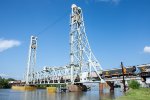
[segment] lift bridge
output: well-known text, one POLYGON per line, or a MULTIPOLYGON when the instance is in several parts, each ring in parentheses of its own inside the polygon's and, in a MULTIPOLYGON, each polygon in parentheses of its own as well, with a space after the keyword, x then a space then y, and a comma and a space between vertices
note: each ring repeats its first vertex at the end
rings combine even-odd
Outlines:
POLYGON ((27 85, 42 84, 58 84, 62 83, 67 84, 81 83, 88 82, 101 82, 102 80, 100 75, 102 72, 102 68, 100 64, 94 55, 91 49, 86 35, 83 17, 83 14, 82 9, 74 4, 71 6, 72 10, 70 17, 70 64, 63 66, 57 67, 59 66, 46 66, 40 71, 35 71, 34 69, 36 65, 36 59, 37 41, 37 37, 33 36, 31 36, 31 39, 29 49, 28 62, 27 66, 26 79, 25 78, 26 82, 27 85))

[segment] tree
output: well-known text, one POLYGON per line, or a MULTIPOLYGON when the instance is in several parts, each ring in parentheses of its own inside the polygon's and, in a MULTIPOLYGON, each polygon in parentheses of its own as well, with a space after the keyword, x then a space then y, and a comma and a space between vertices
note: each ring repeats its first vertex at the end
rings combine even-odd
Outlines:
POLYGON ((140 85, 136 80, 131 80, 129 83, 129 87, 133 89, 139 89, 140 85))
POLYGON ((10 88, 9 81, 9 80, 4 78, 0 78, 0 88, 10 88))
POLYGON ((11 81, 16 81, 16 80, 12 78, 9 78, 6 80, 11 81))

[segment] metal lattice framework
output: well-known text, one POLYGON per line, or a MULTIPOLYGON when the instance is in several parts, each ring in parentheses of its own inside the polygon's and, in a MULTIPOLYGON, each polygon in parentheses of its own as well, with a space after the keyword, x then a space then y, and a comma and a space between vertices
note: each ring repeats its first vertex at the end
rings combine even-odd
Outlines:
POLYGON ((80 7, 77 7, 74 3, 72 6, 72 12, 70 18, 70 60, 70 64, 65 66, 58 67, 52 66, 46 66, 42 71, 36 72, 35 73, 33 69, 35 65, 37 41, 36 42, 36 37, 31 37, 31 43, 29 53, 28 69, 27 73, 26 82, 28 85, 29 83, 34 84, 48 84, 67 83, 75 83, 80 82, 78 83, 89 82, 93 82, 93 78, 94 76, 96 80, 100 82, 101 80, 100 74, 102 73, 102 68, 100 65, 100 64, 93 54, 91 49, 86 35, 83 17, 82 11, 80 7))
POLYGON ((98 61, 95 57, 94 54, 93 54, 91 49, 86 35, 84 23, 82 11, 80 7, 77 7, 74 3, 72 6, 71 22, 70 23, 71 25, 70 40, 71 54, 70 52, 71 67, 72 77, 71 82, 73 82, 74 78, 74 74, 78 74, 78 73, 82 74, 84 72, 89 72, 89 77, 91 77, 91 72, 94 71, 95 71, 99 78, 101 78, 100 75, 99 75, 102 70, 102 69, 98 61), (76 72, 73 72, 73 70, 76 70, 76 72))
POLYGON ((31 84, 34 84, 35 81, 33 80, 35 79, 34 70, 36 62, 36 56, 37 42, 37 37, 33 36, 31 36, 31 38, 29 48, 28 61, 27 66, 26 77, 25 81, 26 79, 26 83, 27 85, 31 83, 32 81, 33 83, 31 84))

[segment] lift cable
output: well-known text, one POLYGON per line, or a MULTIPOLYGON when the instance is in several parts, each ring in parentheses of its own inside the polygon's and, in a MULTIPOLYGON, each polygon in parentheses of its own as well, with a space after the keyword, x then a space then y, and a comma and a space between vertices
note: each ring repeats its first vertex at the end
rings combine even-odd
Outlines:
POLYGON ((38 36, 45 32, 46 31, 54 26, 59 22, 64 19, 68 16, 68 13, 66 13, 64 14, 57 19, 52 23, 47 26, 42 30, 38 33, 34 35, 38 36))

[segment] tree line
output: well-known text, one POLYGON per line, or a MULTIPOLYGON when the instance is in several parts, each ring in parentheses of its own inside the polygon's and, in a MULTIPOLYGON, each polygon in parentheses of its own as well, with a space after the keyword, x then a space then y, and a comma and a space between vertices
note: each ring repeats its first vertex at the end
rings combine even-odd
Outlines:
POLYGON ((5 79, 7 78, 2 78, 0 75, 0 89, 11 88, 11 84, 10 86, 9 81, 15 81, 15 79, 11 78, 5 79))

